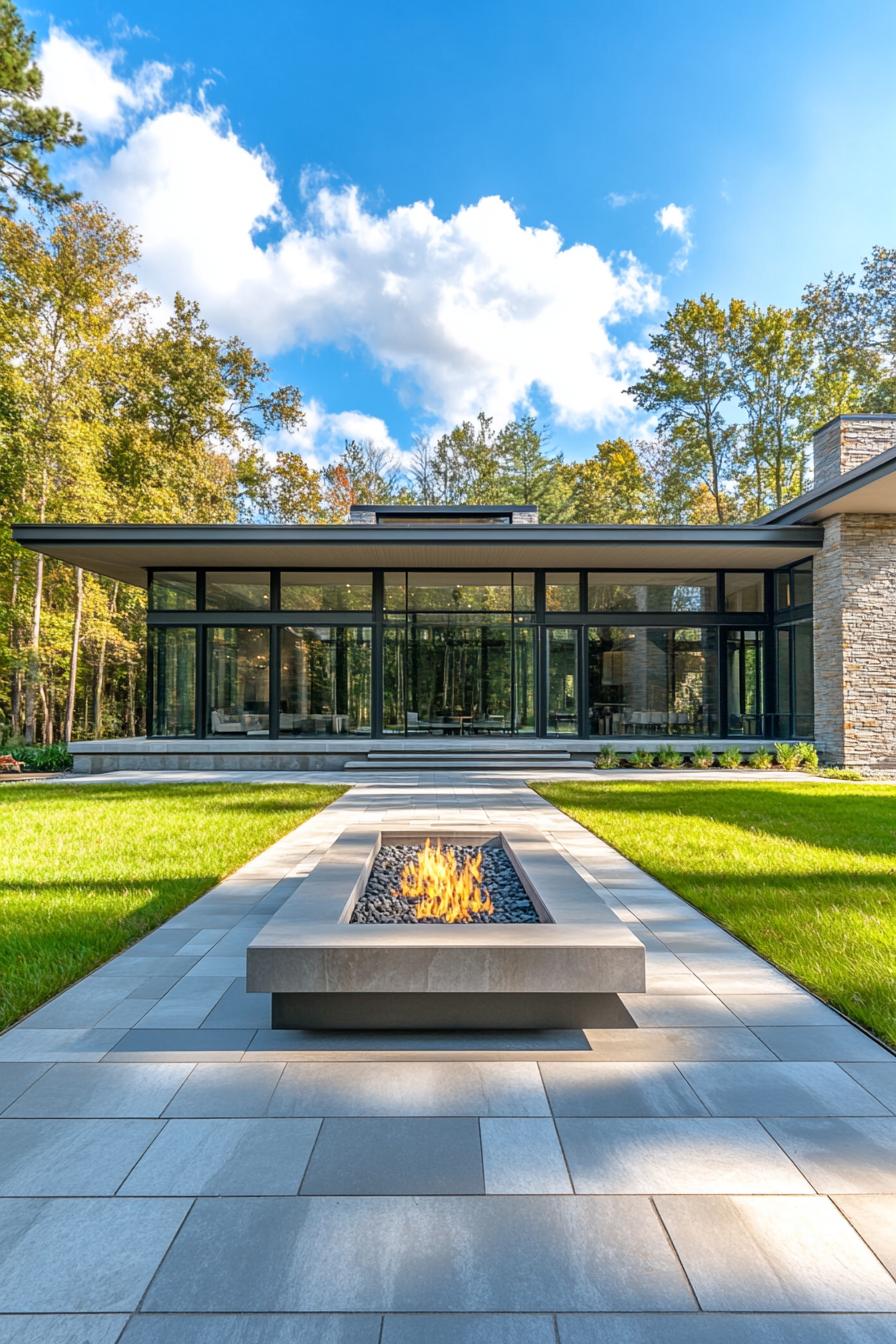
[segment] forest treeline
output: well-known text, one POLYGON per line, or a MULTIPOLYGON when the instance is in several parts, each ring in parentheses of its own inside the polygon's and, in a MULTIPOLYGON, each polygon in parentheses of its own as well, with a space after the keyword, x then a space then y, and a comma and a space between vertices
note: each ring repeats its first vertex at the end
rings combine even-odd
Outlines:
POLYGON ((838 412, 896 409, 896 249, 876 247, 855 275, 833 273, 806 287, 793 309, 702 296, 677 304, 650 338, 651 363, 628 392, 645 428, 640 439, 606 438, 581 462, 555 451, 549 429, 529 415, 500 425, 486 411, 442 434, 419 437, 400 459, 375 443, 352 441, 321 471, 301 456, 303 410, 300 389, 273 383, 270 370, 238 336, 222 338, 211 331, 197 304, 180 294, 166 311, 138 285, 139 241, 133 231, 99 204, 80 201, 51 180, 45 161, 50 150, 82 144, 80 129, 62 110, 42 107, 33 43, 9 0, 0 0, 0 738, 42 742, 143 732, 144 593, 32 554, 11 543, 12 522, 339 522, 356 502, 537 504, 543 521, 709 523, 752 519, 799 493, 808 486, 807 448, 812 428, 838 412))

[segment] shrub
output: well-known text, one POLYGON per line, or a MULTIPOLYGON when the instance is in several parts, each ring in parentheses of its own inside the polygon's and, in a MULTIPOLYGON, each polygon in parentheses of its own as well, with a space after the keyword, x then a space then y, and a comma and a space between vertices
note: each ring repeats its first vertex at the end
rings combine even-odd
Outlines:
POLYGON ((618 768, 621 762, 619 754, 615 748, 608 744, 604 744, 599 749, 595 758, 595 766, 600 769, 609 769, 618 768))
POLYGON ((683 763, 683 756, 670 744, 666 744, 658 749, 656 756, 657 762, 661 768, 672 769, 681 767, 683 763))
POLYGON ((640 768, 650 768, 654 766, 655 757, 653 752, 645 748, 637 748, 629 755, 629 762, 633 767, 640 768))
POLYGON ((691 765, 698 768, 705 769, 711 768, 714 764, 715 756, 713 749, 706 745, 699 745, 694 747, 691 753, 691 765))
POLYGON ((826 767, 819 772, 821 776, 828 779, 846 781, 861 781, 865 778, 860 771, 854 769, 842 767, 826 767))
POLYGON ((11 753, 28 771, 43 772, 61 771, 70 769, 73 763, 73 758, 65 745, 60 743, 44 746, 17 746, 12 748, 11 753))
POLYGON ((748 764, 751 768, 765 770, 770 769, 773 763, 773 756, 766 748, 760 747, 750 756, 748 764))
POLYGON ((813 743, 802 742, 797 745, 799 765, 803 768, 811 772, 817 772, 819 765, 818 753, 813 743))
POLYGON ((718 762, 721 767, 727 769, 736 769, 740 767, 742 762, 742 753, 737 747, 729 747, 720 753, 718 757, 718 762))
POLYGON ((794 770, 798 768, 800 763, 800 755, 798 746, 787 743, 775 743, 775 752, 777 763, 780 767, 786 770, 794 770))

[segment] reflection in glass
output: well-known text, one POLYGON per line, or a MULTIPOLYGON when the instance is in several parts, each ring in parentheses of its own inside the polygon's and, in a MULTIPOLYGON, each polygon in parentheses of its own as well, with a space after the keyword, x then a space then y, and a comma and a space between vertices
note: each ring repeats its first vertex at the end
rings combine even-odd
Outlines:
POLYGON ((407 577, 408 595, 407 603, 409 611, 510 611, 512 607, 511 573, 458 571, 454 572, 409 572, 407 577))
POLYGON ((269 732, 269 691, 270 637, 268 628, 254 627, 210 627, 207 632, 207 680, 208 732, 216 736, 267 736, 269 732))
POLYGON ((153 575, 149 588, 149 612, 196 612, 196 570, 158 570, 153 575))
POLYGON ((535 577, 533 572, 515 572, 513 576, 513 593, 514 611, 519 612, 534 612, 534 587, 535 577))
POLYGON ((372 608, 372 576, 371 572, 311 572, 303 573, 284 571, 281 576, 280 607, 283 611, 368 611, 372 608))
POLYGON ((813 655, 813 626, 811 621, 802 621, 792 626, 792 652, 794 696, 793 703, 794 714, 793 735, 798 738, 811 737, 814 731, 814 678, 813 655))
POLYGON ((158 571, 153 574, 150 586, 149 603, 150 610, 196 610, 196 573, 192 571, 158 571))
POLYGON ((361 734, 370 732, 371 674, 371 631, 369 627, 340 626, 336 627, 286 626, 280 631, 280 692, 279 735, 318 735, 361 734))
POLYGON ((196 673, 197 633, 194 627, 150 627, 150 670, 152 689, 152 707, 151 734, 155 736, 196 736, 196 673))
POLYGON ((588 661, 589 716, 592 734, 603 736, 630 735, 695 735, 715 733, 716 673, 716 629, 649 627, 596 627, 589 630, 588 661))
POLYGON ((548 628, 548 673, 547 728, 550 734, 576 734, 578 726, 577 711, 577 633, 575 629, 548 628))
POLYGON ((513 627, 510 621, 456 620, 446 616, 441 621, 431 620, 410 625, 407 631, 406 675, 407 679, 406 718, 408 732, 429 732, 440 736, 487 735, 510 732, 511 726, 511 652, 513 627))
POLYGON ((545 576, 545 609, 550 612, 578 612, 580 608, 580 585, 578 572, 548 572, 545 576))
POLYGON ((383 632, 383 729, 385 733, 402 733, 419 730, 406 719, 406 666, 405 659, 406 637, 405 626, 401 625, 386 626, 383 632))
POLYGON ((206 577, 205 608, 211 611, 241 611, 270 609, 270 574, 266 571, 208 571, 206 577))
POLYGON ((716 609, 716 577, 714 573, 665 572, 659 571, 650 573, 610 572, 593 572, 588 574, 588 610, 593 611, 632 611, 659 612, 712 611, 716 609))
POLYGON ((739 573, 729 572, 724 575, 725 608, 726 612, 761 612, 765 610, 764 573, 739 573))
POLYGON ((754 630, 728 630, 726 634, 728 697, 728 734, 756 736, 763 732, 764 691, 763 662, 763 632, 754 630))
POLYGON ((513 631, 514 683, 514 730, 519 733, 535 733, 535 646, 536 632, 533 627, 517 625, 513 631))
POLYGON ((404 571, 386 571, 384 575, 384 593, 385 607, 386 611, 404 612, 406 608, 406 576, 404 571))
POLYGON ((795 567, 792 572, 793 596, 793 605, 798 606, 811 604, 813 600, 813 575, 812 562, 808 561, 804 564, 795 567))

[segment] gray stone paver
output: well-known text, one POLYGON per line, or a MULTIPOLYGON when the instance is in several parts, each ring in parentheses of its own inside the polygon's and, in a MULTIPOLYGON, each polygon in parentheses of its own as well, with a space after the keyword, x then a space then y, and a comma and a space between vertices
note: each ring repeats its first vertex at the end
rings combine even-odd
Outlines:
MULTIPOLYGON (((332 1117, 324 1120, 301 1184, 301 1195, 470 1195, 485 1194, 478 1120, 472 1117, 332 1117)), ((316 1122, 267 1121, 267 1124, 316 1122)))
POLYGON ((0 1344, 264 1344, 680 1344, 896 1344, 896 1102, 896 1058, 665 888, 510 777, 420 774, 372 776, 125 952, 0 1038, 0 1197, 0 1251, 0 1344), (648 995, 629 998, 638 1031, 330 1034, 270 1031, 266 996, 245 994, 244 948, 347 824, 532 824, 553 838, 591 888, 646 945, 648 995))
POLYGON ((121 1195, 151 1196, 168 1195, 280 1195, 296 1193, 319 1131, 320 1121, 297 1119, 243 1119, 173 1119, 168 1121, 119 1188, 121 1195))
POLYGON ((294 1199, 198 1199, 145 1297, 146 1311, 292 1311, 481 1312, 583 1310, 692 1310, 696 1303, 648 1198, 574 1199, 569 1196, 300 1198, 294 1199))
POLYGON ((826 1311, 855 1312, 896 1310, 896 1283, 834 1205, 820 1196, 732 1196, 658 1196, 655 1202, 702 1308, 709 1311, 826 1311))

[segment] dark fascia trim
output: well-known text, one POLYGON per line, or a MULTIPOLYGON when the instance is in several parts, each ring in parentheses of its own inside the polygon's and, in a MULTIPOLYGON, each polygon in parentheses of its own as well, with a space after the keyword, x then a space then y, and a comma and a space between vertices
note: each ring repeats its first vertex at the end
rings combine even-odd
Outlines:
MULTIPOLYGON (((399 544, 481 542, 486 539, 525 547, 547 542, 555 544, 609 543, 633 545, 681 543, 712 546, 738 544, 769 546, 770 540, 766 522, 772 522, 772 516, 760 523, 723 526, 689 525, 640 525, 536 524, 509 531, 506 527, 433 527, 367 528, 349 524, 300 526, 244 524, 169 525, 113 524, 100 525, 60 524, 13 524, 13 540, 37 550, 41 544, 194 544, 300 543, 325 545, 334 542, 364 546, 385 541, 399 544)), ((824 532, 819 526, 775 526, 775 542, 783 546, 822 546, 824 532)))
POLYGON ((453 517, 472 516, 511 516, 515 513, 538 513, 538 506, 533 504, 513 505, 504 504, 496 505, 438 505, 364 504, 352 504, 349 509, 350 515, 360 515, 371 513, 387 517, 394 516, 453 517))
MULTIPOLYGON (((777 528, 790 518, 795 517, 796 524, 800 526, 800 518, 810 515, 817 508, 850 494, 856 489, 888 475, 896 469, 896 444, 849 471, 830 484, 810 491, 758 520, 756 526, 763 528, 770 526, 777 528)), ((891 417, 879 417, 896 419, 895 415, 891 417)))
POLYGON ((843 413, 831 417, 830 419, 817 427, 812 432, 814 436, 820 433, 838 420, 852 421, 861 420, 865 421, 882 422, 887 421, 896 422, 896 413, 843 413))

